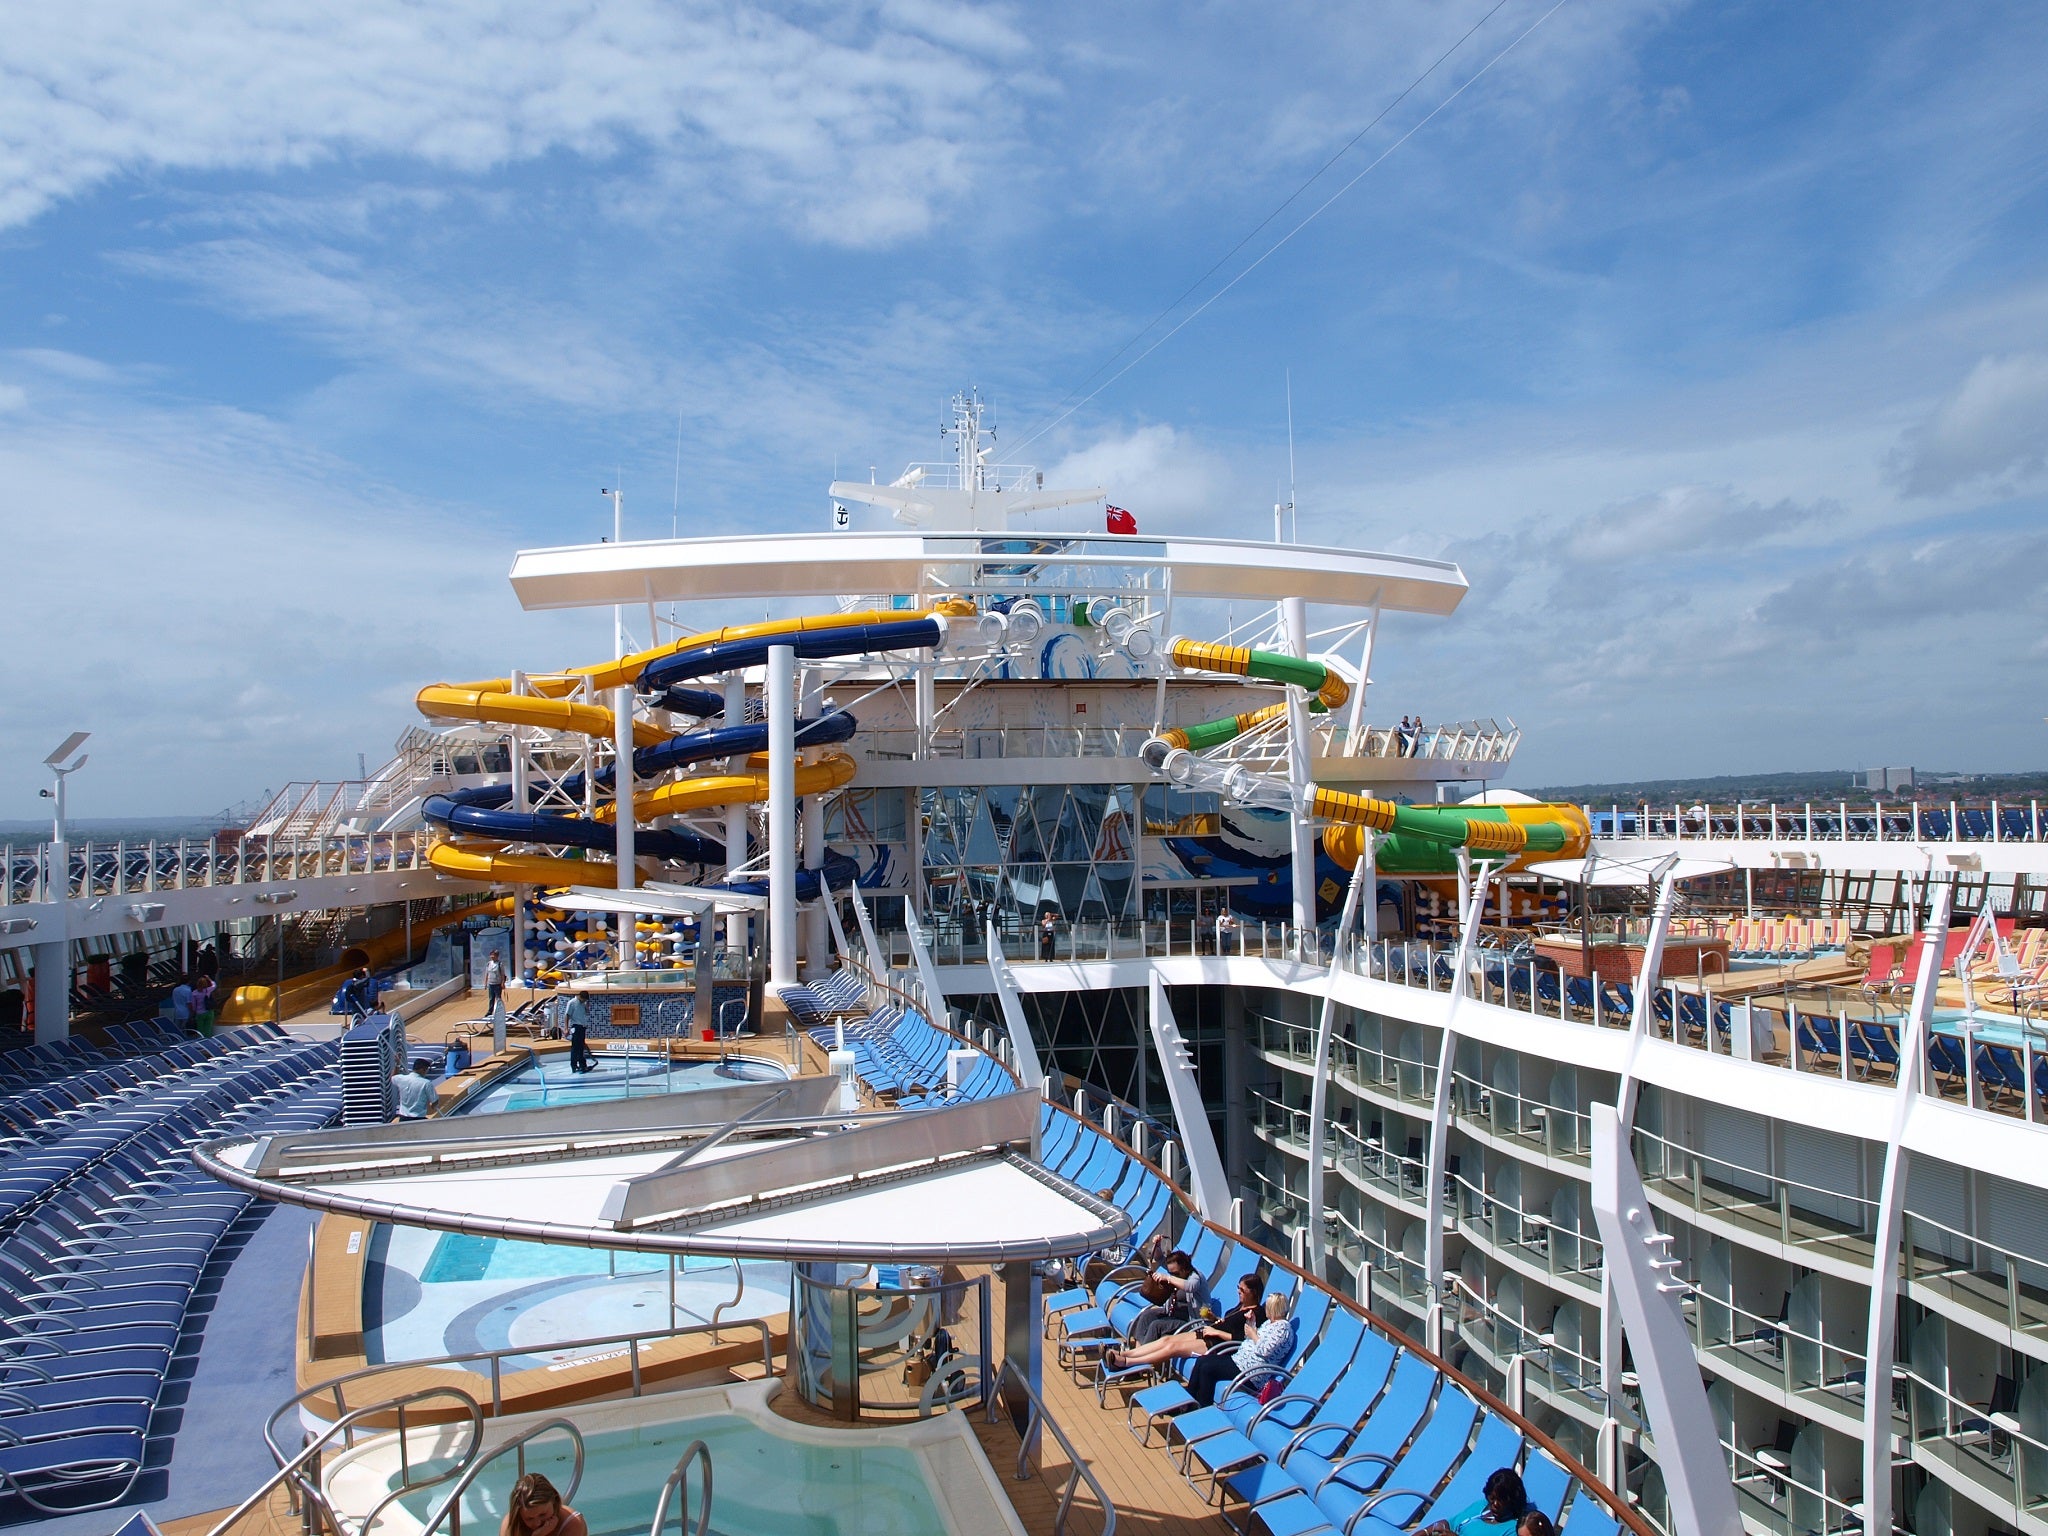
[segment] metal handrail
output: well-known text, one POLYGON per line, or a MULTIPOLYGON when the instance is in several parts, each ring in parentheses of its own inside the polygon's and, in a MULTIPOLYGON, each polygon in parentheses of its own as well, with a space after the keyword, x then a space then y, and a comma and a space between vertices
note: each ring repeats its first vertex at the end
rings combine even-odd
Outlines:
MULTIPOLYGON (((695 1439, 686 1447, 663 1485, 649 1530, 649 1536, 659 1536, 665 1524, 671 1496, 681 1490, 687 1495, 687 1473, 692 1462, 700 1458, 703 1463, 703 1483, 698 1502, 694 1536, 708 1536, 713 1490, 713 1465, 708 1445, 701 1439, 695 1439)), ((693 1536, 685 1502, 681 1507, 681 1536, 693 1536)))
POLYGON ((373 1404, 343 1415, 290 1457, 280 1454, 266 1426, 266 1438, 280 1463, 279 1470, 207 1532, 207 1536, 220 1536, 288 1479, 295 1484, 302 1495, 325 1514, 329 1528, 339 1533, 341 1526, 318 1483, 298 1476, 307 1462, 314 1462, 336 1436, 344 1436, 350 1448, 357 1423, 371 1416, 396 1412, 400 1418, 397 1431, 402 1479, 392 1498, 435 1484, 449 1474, 445 1473, 413 1483, 406 1443, 406 1411, 409 1405, 435 1396, 455 1399, 466 1411, 470 1440, 460 1459, 465 1463, 477 1454, 482 1438, 482 1409, 468 1394, 453 1386, 437 1385, 373 1404))
POLYGON ((1016 1480, 1023 1481, 1030 1477, 1029 1463, 1040 1432, 1048 1428, 1068 1459, 1070 1470, 1053 1523, 1053 1536, 1064 1536, 1066 1519, 1078 1486, 1085 1481, 1098 1500, 1105 1518, 1101 1536, 1114 1536, 1117 1521, 1115 1505, 1090 1466, 1047 1410, 1041 1398, 1011 1360, 1006 1358, 997 1381, 998 1392, 990 1397, 989 1422, 995 1422, 995 1404, 1004 1383, 1013 1381, 1029 1402, 1030 1410, 1019 1436, 1016 1480))
POLYGON ((735 1294, 729 1299, 721 1302, 714 1308, 709 1320, 715 1338, 719 1337, 718 1331, 722 1314, 730 1308, 738 1305, 743 1299, 746 1287, 746 1280, 742 1261, 735 1257, 730 1260, 735 1274, 736 1286, 735 1294))
MULTIPOLYGON (((461 1536, 460 1500, 484 1470, 510 1451, 516 1451, 520 1478, 525 1476, 526 1445, 544 1435, 557 1430, 567 1433, 574 1450, 574 1463, 566 1488, 559 1490, 561 1502, 566 1505, 578 1491, 585 1464, 585 1451, 582 1434, 570 1419, 556 1417, 534 1426, 470 1463, 455 1485, 421 1528, 418 1536, 430 1536, 453 1514, 449 1526, 450 1536, 461 1536)), ((372 1511, 373 1516, 391 1501, 387 1498, 372 1511)), ((368 1522, 366 1518, 361 1536, 367 1536, 368 1522)))
POLYGON ((641 1396, 641 1375, 638 1352, 641 1345, 701 1333, 717 1334, 724 1327, 754 1328, 760 1333, 764 1373, 773 1375, 773 1333, 762 1319, 746 1318, 715 1325, 707 1323, 535 1345, 506 1346, 499 1349, 459 1353, 425 1359, 374 1364, 303 1389, 273 1412, 263 1432, 274 1457, 283 1462, 288 1454, 279 1445, 275 1433, 280 1422, 321 1396, 332 1394, 336 1416, 349 1416, 343 1392, 350 1384, 385 1373, 488 1361, 491 1389, 489 1416, 502 1414, 502 1359, 531 1355, 540 1349, 569 1350, 624 1344, 630 1352, 632 1396, 641 1396))

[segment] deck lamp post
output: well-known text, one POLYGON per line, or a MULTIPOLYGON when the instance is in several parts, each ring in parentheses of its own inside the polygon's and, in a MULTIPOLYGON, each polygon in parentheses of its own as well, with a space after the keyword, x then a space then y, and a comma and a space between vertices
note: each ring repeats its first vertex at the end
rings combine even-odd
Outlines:
POLYGON ((54 801, 53 836, 46 867, 44 898, 53 910, 55 931, 34 948, 35 1000, 34 1037, 38 1044, 55 1042, 68 1036, 70 995, 72 987, 68 917, 70 895, 66 787, 68 776, 85 766, 88 759, 79 750, 91 733, 75 730, 44 761, 54 775, 54 785, 39 792, 54 801))

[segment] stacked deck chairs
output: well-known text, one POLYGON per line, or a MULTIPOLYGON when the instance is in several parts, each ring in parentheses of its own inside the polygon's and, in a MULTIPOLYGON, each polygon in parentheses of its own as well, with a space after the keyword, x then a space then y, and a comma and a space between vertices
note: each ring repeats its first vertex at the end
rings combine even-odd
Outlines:
POLYGON ((279 1134, 320 1128, 337 1118, 341 1101, 335 1046, 274 1039, 129 1092, 108 1094, 89 1117, 47 1130, 45 1158, 10 1156, 9 1173, 34 1166, 39 1182, 0 1243, 0 1505, 15 1499, 38 1515, 104 1507, 124 1499, 143 1465, 148 1428, 184 1326, 188 1305, 219 1244, 253 1198, 215 1182, 190 1162, 191 1146, 229 1134, 279 1134), (81 1167, 75 1154, 95 1150, 81 1167))
MULTIPOLYGON (((1620 1524, 1604 1502, 1498 1408, 1483 1402, 1430 1357, 1376 1331, 1359 1311, 1224 1231, 1189 1218, 1177 1238, 1214 1295, 1228 1305, 1240 1275, 1261 1274, 1263 1291, 1293 1296, 1294 1350, 1283 1366, 1230 1379, 1212 1404, 1197 1401, 1184 1380, 1189 1360, 1163 1376, 1140 1369, 1108 1370, 1098 1348, 1121 1337, 1142 1306, 1135 1267, 1113 1268, 1096 1283, 1048 1296, 1044 1332, 1059 1345, 1060 1364, 1081 1374, 1093 1373, 1100 1399, 1120 1391, 1128 1429, 1138 1441, 1176 1459, 1183 1476, 1210 1499, 1246 1507, 1237 1527, 1282 1536, 1321 1536, 1325 1533, 1395 1536, 1456 1513, 1480 1498, 1486 1478, 1501 1466, 1519 1470, 1529 1500, 1571 1536, 1615 1536, 1620 1524)), ((1043 1161, 1075 1182, 1123 1184, 1117 1165, 1144 1165, 1090 1127, 1048 1108, 1043 1161)), ((1134 1231, 1142 1237, 1166 1213, 1162 1207, 1134 1231)))

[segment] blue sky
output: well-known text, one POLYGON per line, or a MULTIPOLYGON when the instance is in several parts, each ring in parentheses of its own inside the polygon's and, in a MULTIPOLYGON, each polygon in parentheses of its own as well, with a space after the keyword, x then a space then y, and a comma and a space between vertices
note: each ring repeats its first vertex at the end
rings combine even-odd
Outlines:
MULTIPOLYGON (((98 732, 78 809, 108 815, 205 810, 387 750, 421 681, 591 659, 608 635, 602 618, 521 615, 503 579, 512 551, 607 529, 598 487, 623 479, 630 533, 819 527, 827 479, 931 456, 943 397, 969 383, 993 399, 1006 444, 1048 422, 1079 383, 1483 16, 1481 29, 1222 275, 1388 147, 1549 9, 1549 1, 1395 0, 1367 7, 586 5, 220 4, 194 14, 111 0, 88 8, 18 8, 0 42, 0 511, 12 560, 0 617, 0 815, 35 815, 41 753, 74 726, 98 732)), ((1030 445, 1050 475, 1098 478, 1149 527, 1262 534, 1286 470, 1285 379, 1292 377, 1304 539, 1458 558, 1474 590, 1452 621, 1389 623, 1371 713, 1513 717, 1526 729, 1520 782, 1888 763, 1979 768, 2041 767, 2048 632, 2047 12, 2038 8, 1571 0, 1199 319, 1030 445)))

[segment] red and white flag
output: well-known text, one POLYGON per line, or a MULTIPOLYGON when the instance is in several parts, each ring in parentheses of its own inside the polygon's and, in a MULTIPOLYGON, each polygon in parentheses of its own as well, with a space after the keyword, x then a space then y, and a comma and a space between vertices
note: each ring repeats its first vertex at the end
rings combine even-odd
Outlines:
POLYGON ((1110 504, 1106 509, 1106 531, 1113 534, 1136 534, 1138 530, 1137 522, 1132 514, 1127 510, 1110 504))

